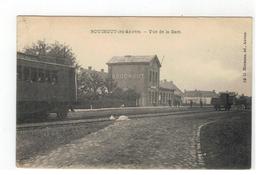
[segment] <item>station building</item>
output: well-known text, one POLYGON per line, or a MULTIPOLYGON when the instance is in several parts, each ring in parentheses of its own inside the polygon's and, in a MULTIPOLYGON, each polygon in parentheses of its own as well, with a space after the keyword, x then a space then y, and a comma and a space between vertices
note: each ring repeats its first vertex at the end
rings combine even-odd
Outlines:
POLYGON ((157 56, 157 55, 138 56, 127 55, 123 56, 115 56, 110 59, 107 63, 108 67, 108 76, 116 81, 118 87, 124 90, 130 89, 134 89, 140 96, 139 100, 137 100, 136 105, 139 106, 146 106, 159 105, 160 78, 160 71, 161 65, 157 56))

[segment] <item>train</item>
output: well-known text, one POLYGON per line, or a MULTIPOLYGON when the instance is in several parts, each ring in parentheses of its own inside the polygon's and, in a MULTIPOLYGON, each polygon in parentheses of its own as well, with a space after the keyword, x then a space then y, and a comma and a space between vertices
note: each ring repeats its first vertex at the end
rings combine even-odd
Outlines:
POLYGON ((234 104, 235 96, 230 94, 231 93, 220 93, 219 96, 211 99, 211 104, 214 106, 215 110, 220 110, 222 109, 230 111, 228 110, 230 110, 232 105, 234 104))
POLYGON ((29 116, 36 116, 47 117, 49 113, 57 113, 57 118, 62 119, 66 118, 68 112, 72 105, 76 103, 77 99, 76 71, 75 66, 70 65, 66 59, 62 58, 51 57, 43 56, 38 56, 27 54, 21 52, 17 52, 17 115, 18 119, 23 118, 29 116))

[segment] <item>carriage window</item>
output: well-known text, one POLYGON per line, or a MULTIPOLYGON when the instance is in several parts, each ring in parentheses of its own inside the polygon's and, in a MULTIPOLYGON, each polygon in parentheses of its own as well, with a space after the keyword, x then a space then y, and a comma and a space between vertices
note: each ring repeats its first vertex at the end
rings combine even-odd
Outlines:
POLYGON ((32 82, 36 82, 38 79, 37 73, 37 69, 35 68, 31 68, 31 80, 32 82))
POLYGON ((30 80, 30 69, 28 67, 24 67, 23 72, 23 80, 28 81, 30 80))
POLYGON ((17 69, 17 78, 18 80, 22 80, 22 66, 18 66, 17 69))
POLYGON ((45 80, 45 75, 43 69, 39 69, 38 80, 40 82, 44 82, 45 80))
POLYGON ((45 75, 45 81, 47 82, 51 82, 51 78, 50 71, 48 70, 46 70, 45 75))
POLYGON ((58 80, 57 77, 57 71, 52 71, 51 76, 51 82, 52 84, 56 84, 58 80))

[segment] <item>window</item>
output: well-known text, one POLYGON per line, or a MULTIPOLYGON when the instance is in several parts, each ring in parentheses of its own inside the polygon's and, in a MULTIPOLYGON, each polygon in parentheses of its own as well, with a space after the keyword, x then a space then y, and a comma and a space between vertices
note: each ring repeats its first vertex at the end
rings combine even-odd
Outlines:
POLYGON ((38 74, 38 81, 40 82, 44 82, 45 80, 45 75, 43 69, 39 69, 38 74))
POLYGON ((51 82, 52 84, 56 84, 58 80, 57 77, 57 71, 52 71, 51 76, 51 82))
POLYGON ((29 81, 30 79, 30 71, 29 67, 24 67, 23 72, 23 80, 25 81, 29 81))
POLYGON ((154 101, 154 92, 152 92, 152 105, 154 101))
POLYGON ((18 66, 17 69, 17 78, 18 80, 22 80, 22 66, 18 66))
POLYGON ((148 94, 149 98, 149 103, 152 104, 151 98, 152 99, 150 90, 148 94))
POLYGON ((50 72, 51 71, 47 70, 45 72, 45 82, 51 82, 51 79, 50 72))
POLYGON ((37 69, 35 68, 31 68, 31 80, 32 82, 36 82, 38 79, 37 73, 37 69))
POLYGON ((153 76, 152 74, 153 84, 154 85, 155 72, 152 72, 153 76))
POLYGON ((149 81, 152 82, 152 71, 150 71, 149 77, 149 81))
POLYGON ((159 93, 155 92, 155 103, 157 103, 158 99, 158 94, 159 93))
POLYGON ((34 82, 46 82, 54 84, 56 84, 58 80, 58 71, 54 70, 54 71, 42 69, 33 68, 29 67, 24 67, 19 65, 18 67, 17 65, 17 80, 20 80, 34 82))
POLYGON ((157 85, 157 76, 158 76, 156 71, 155 74, 155 85, 157 85))

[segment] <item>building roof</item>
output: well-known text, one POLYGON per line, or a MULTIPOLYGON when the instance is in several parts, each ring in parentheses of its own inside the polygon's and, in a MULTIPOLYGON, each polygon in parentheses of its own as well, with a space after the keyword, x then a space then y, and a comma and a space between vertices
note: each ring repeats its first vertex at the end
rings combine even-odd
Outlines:
POLYGON ((182 96, 183 94, 183 93, 173 82, 173 81, 162 80, 161 82, 160 80, 160 88, 168 89, 173 90, 174 90, 176 95, 178 95, 182 96))
POLYGON ((121 64, 138 63, 149 63, 153 61, 154 59, 157 62, 160 67, 161 67, 160 61, 159 60, 157 56, 158 55, 152 55, 136 56, 130 55, 126 55, 124 56, 115 56, 110 59, 107 63, 108 65, 111 64, 121 64))
POLYGON ((93 67, 89 66, 88 69, 86 69, 82 68, 81 71, 83 71, 87 73, 88 74, 96 73, 97 74, 104 80, 108 77, 108 73, 103 71, 105 70, 103 69, 100 70, 102 71, 98 71, 91 68, 93 67))
POLYGON ((214 90, 212 91, 206 91, 198 90, 194 90, 192 91, 185 91, 184 94, 185 97, 216 97, 217 95, 217 94, 214 90))
POLYGON ((49 56, 39 55, 33 55, 21 52, 17 52, 17 59, 25 59, 29 61, 38 61, 48 63, 52 63, 64 65, 72 66, 72 65, 69 59, 65 58, 49 56))

